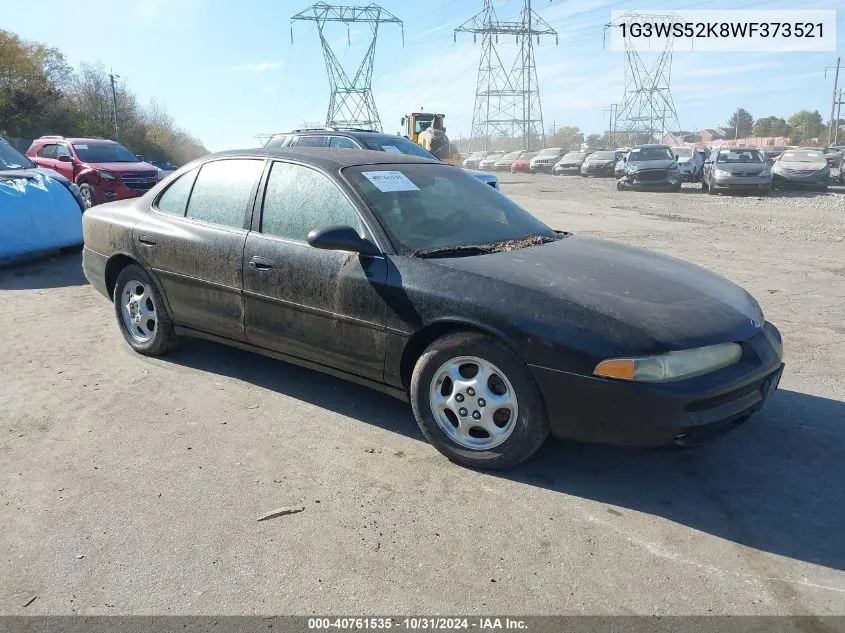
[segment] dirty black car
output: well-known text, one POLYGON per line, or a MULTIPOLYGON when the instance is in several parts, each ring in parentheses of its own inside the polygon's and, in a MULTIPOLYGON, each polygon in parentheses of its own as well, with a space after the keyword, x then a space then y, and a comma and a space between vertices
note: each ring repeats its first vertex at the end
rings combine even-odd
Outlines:
POLYGON ((210 155, 183 167, 140 198, 97 206, 84 215, 83 271, 92 285, 112 301, 118 326, 128 344, 140 354, 163 354, 184 337, 201 337, 289 361, 378 389, 410 401, 420 430, 433 445, 453 461, 473 467, 505 469, 531 456, 551 433, 561 438, 642 446, 697 443, 742 422, 761 408, 782 372, 780 335, 748 292, 721 277, 684 262, 613 242, 554 231, 497 191, 462 171, 435 161, 389 153, 324 149, 275 150, 257 149, 210 155))
POLYGON ((617 188, 621 190, 630 189, 656 189, 676 191, 680 191, 682 184, 682 178, 677 158, 670 145, 646 144, 633 147, 624 158, 624 171, 622 176, 617 182, 617 188))

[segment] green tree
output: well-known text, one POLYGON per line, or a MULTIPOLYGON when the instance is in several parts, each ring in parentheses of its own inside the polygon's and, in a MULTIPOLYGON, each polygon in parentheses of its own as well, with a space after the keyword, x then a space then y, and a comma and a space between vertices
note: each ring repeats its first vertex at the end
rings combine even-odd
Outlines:
POLYGON ((564 126, 556 130, 556 132, 547 139, 547 145, 551 147, 560 147, 571 150, 579 149, 584 140, 584 136, 578 127, 570 126, 564 126))
POLYGON ((748 111, 743 108, 738 108, 731 116, 728 121, 726 128, 730 138, 743 138, 748 136, 751 132, 753 127, 754 118, 748 111))
POLYGON ((826 128, 821 114, 817 111, 802 110, 794 114, 789 118, 788 123, 791 130, 790 138, 790 142, 795 145, 799 145, 806 144, 812 140, 819 138, 826 128))

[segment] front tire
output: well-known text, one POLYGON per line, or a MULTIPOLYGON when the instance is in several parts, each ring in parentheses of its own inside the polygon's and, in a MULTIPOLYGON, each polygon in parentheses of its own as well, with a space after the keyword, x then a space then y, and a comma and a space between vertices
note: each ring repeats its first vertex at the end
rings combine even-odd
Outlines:
POLYGON ((89 183, 82 183, 79 187, 83 200, 84 207, 86 210, 91 208, 91 207, 95 206, 96 202, 94 195, 93 189, 89 183))
POLYGON ((146 355, 156 355, 164 353, 173 348, 177 343, 172 321, 158 290, 149 274, 140 265, 130 264, 120 271, 113 292, 113 301, 120 330, 128 344, 137 352, 146 355))
POLYGON ((542 395, 527 367, 515 353, 495 338, 480 333, 462 332, 444 336, 433 341, 417 361, 412 375, 410 389, 411 401, 417 424, 427 440, 450 460, 467 467, 485 469, 505 469, 515 466, 528 458, 539 449, 549 434, 549 423, 542 395))

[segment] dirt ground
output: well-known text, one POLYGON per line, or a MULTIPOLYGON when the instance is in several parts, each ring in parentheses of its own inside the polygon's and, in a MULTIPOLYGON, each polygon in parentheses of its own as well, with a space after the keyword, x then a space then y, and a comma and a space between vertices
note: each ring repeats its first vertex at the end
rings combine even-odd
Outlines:
POLYGON ((779 388, 760 415, 712 445, 684 452, 623 450, 550 441, 535 458, 514 471, 496 475, 455 467, 420 438, 408 407, 393 399, 311 371, 205 342, 188 342, 166 357, 151 359, 134 354, 120 337, 110 304, 85 283, 78 256, 61 256, 0 272, 0 614, 433 614, 845 614, 845 324, 845 192, 781 194, 766 199, 705 196, 692 186, 677 194, 616 192, 611 180, 504 175, 502 190, 555 228, 602 236, 688 259, 748 288, 784 335, 786 368, 779 388), (274 508, 298 505, 305 511, 262 522, 256 519, 274 508))

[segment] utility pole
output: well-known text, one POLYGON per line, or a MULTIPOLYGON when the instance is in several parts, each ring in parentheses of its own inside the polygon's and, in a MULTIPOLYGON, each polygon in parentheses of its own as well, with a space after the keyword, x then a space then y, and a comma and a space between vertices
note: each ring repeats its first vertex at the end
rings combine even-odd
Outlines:
POLYGON ((120 77, 120 76, 113 74, 113 70, 109 75, 110 79, 112 96, 113 106, 114 125, 115 131, 115 141, 119 142, 119 130, 118 115, 116 98, 115 79, 120 77))
POLYGON ((833 144, 835 134, 833 134, 833 130, 835 127, 838 132, 838 117, 836 120, 837 125, 834 125, 834 118, 836 115, 837 103, 838 81, 841 58, 837 57, 837 62, 835 67, 825 67, 825 76, 827 76, 827 71, 831 69, 835 68, 833 95, 831 110, 830 124, 828 132, 828 143, 829 145, 833 144))
POLYGON ((841 107, 843 103, 843 89, 840 88, 838 91, 838 97, 835 102, 836 110, 834 125, 834 132, 832 145, 838 145, 839 122, 841 119, 841 107))

